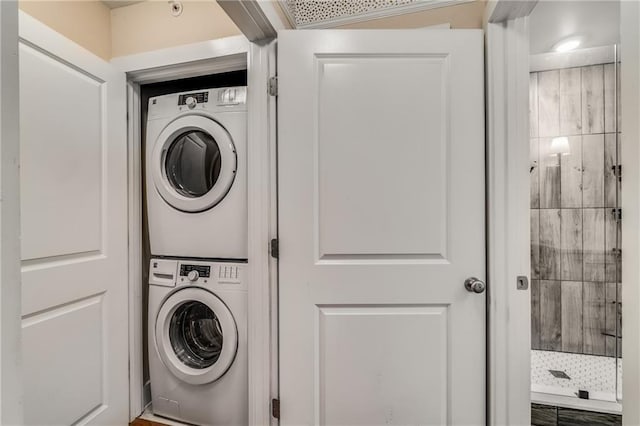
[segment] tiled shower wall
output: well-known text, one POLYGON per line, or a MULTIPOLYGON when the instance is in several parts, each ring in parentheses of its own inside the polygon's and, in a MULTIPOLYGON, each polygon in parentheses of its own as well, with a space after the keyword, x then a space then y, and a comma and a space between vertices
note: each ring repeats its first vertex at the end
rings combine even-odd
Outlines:
POLYGON ((619 202, 617 192, 619 181, 614 167, 619 164, 617 157, 617 110, 616 67, 612 63, 530 73, 531 219, 531 244, 532 348, 537 349, 612 356, 616 356, 616 344, 620 355, 620 326, 621 307, 618 302, 620 257, 620 225, 616 218, 619 202), (550 154, 551 139, 558 136, 568 136, 570 149, 568 154, 550 154))

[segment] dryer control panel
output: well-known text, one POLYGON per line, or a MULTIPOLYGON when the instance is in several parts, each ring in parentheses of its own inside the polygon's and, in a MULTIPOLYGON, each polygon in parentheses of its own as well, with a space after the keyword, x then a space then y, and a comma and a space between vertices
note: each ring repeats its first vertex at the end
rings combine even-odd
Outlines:
POLYGON ((217 112, 246 111, 247 87, 238 86, 236 87, 224 87, 205 90, 199 90, 165 95, 154 97, 149 99, 148 110, 148 119, 152 120, 164 117, 173 116, 180 113, 217 112))

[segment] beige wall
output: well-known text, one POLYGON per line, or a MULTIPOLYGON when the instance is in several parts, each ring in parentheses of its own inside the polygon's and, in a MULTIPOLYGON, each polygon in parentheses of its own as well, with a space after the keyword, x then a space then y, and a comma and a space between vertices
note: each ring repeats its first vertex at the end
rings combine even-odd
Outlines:
POLYGON ((112 57, 121 56, 169 47, 241 34, 239 30, 226 14, 214 0, 198 1, 183 1, 183 13, 178 17, 174 17, 170 14, 169 3, 165 0, 153 0, 111 10, 112 57))
POLYGON ((483 0, 476 0, 474 2, 428 10, 407 14, 344 25, 336 28, 369 29, 389 29, 416 28, 441 24, 450 23, 452 28, 482 28, 484 10, 487 3, 483 0))
POLYGON ((126 55, 241 34, 236 26, 214 0, 183 0, 183 13, 178 17, 174 17, 170 14, 169 3, 165 0, 152 0, 111 10, 99 0, 66 1, 54 0, 20 0, 20 9, 97 55, 108 60, 113 57, 126 55))
POLYGON ((20 0, 19 5, 22 10, 53 29, 104 59, 111 59, 111 27, 110 10, 100 1, 92 1, 20 0))
MULTIPOLYGON (((104 59, 219 38, 240 34, 240 31, 214 0, 183 0, 183 14, 175 18, 171 14, 167 0, 150 0, 140 3, 110 10, 99 0, 66 1, 53 0, 20 0, 20 8, 27 13, 104 59)), ((339 28, 415 28, 446 23, 450 23, 453 28, 481 28, 483 14, 486 4, 484 0, 477 0, 470 3, 345 25, 339 28)))

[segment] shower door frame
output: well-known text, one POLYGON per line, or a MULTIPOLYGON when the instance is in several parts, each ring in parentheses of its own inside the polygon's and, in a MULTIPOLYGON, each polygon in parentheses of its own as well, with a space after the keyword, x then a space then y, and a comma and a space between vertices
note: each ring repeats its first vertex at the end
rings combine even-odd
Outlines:
MULTIPOLYGON (((484 22, 486 38, 487 145, 488 237, 488 275, 490 296, 488 306, 488 349, 489 353, 488 384, 489 401, 488 424, 530 424, 530 292, 515 289, 518 274, 530 277, 529 192, 523 188, 529 188, 529 116, 528 107, 529 85, 529 35, 528 18, 538 0, 524 1, 498 0, 487 5, 484 22)), ((640 79, 640 2, 621 2, 621 40, 624 51, 624 59, 621 64, 622 138, 621 147, 624 176, 622 199, 624 237, 622 241, 623 265, 621 282, 640 283, 640 175, 637 165, 640 161, 640 79)), ((627 285, 622 292, 623 313, 623 357, 627 360, 623 377, 623 396, 629 402, 640 398, 640 286, 627 285)), ((640 404, 623 404, 623 424, 640 424, 640 404)))

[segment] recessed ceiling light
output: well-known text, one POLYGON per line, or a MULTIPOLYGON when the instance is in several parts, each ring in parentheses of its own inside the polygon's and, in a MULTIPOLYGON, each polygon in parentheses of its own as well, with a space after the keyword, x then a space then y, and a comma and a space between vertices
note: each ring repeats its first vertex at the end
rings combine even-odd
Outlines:
POLYGON ((559 42, 553 47, 554 51, 559 52, 565 52, 573 50, 580 46, 581 42, 582 41, 578 38, 569 38, 571 39, 566 39, 559 42))

